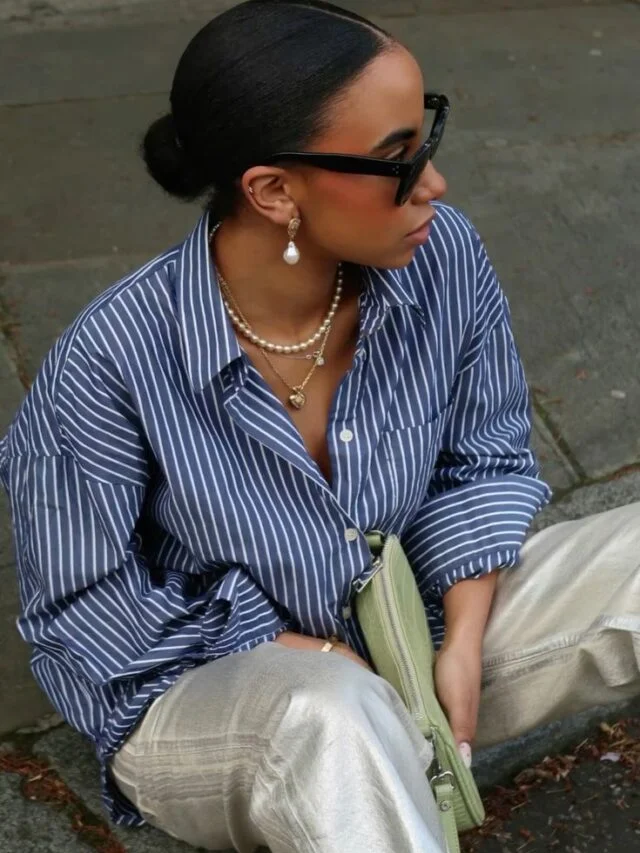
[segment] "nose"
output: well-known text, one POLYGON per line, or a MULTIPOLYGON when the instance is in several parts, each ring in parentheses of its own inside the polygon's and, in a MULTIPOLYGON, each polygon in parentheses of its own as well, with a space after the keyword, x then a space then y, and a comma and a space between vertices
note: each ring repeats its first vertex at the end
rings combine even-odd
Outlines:
POLYGON ((447 192, 447 183, 444 177, 434 166, 432 161, 429 161, 424 169, 414 190, 411 199, 412 203, 423 205, 432 200, 438 200, 447 192))

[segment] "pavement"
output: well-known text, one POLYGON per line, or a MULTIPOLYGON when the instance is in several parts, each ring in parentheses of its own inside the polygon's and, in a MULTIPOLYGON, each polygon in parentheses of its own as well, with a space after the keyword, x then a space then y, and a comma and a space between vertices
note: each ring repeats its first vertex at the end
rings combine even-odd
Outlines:
MULTIPOLYGON (((516 335, 533 392, 536 448, 556 499, 535 521, 538 528, 640 499, 640 372, 635 368, 640 317, 637 223, 640 140, 640 4, 603 0, 344 0, 344 4, 379 21, 412 48, 424 67, 428 87, 448 93, 454 106, 438 161, 449 182, 449 201, 465 209, 481 232, 510 301, 516 335)), ((27 2, 0 1, 0 431, 5 429, 50 345, 84 305, 110 282, 183 237, 198 216, 198 208, 172 201, 150 182, 135 151, 148 122, 166 110, 168 88, 178 56, 198 27, 232 2, 209 0, 34 0, 27 2)), ((492 815, 484 832, 466 839, 467 849, 484 853, 640 850, 639 727, 640 702, 557 722, 514 742, 476 756, 476 769, 492 815)), ((8 513, 0 506, 0 643, 0 848, 4 853, 97 850, 107 853, 186 852, 189 848, 152 830, 125 831, 108 826, 100 804, 95 763, 90 746, 58 720, 28 674, 28 652, 16 633, 17 594, 8 513)))

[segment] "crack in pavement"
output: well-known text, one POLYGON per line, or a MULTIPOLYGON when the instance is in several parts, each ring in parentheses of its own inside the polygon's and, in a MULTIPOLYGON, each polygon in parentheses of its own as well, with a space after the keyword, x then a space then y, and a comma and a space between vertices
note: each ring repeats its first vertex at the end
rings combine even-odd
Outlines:
POLYGON ((554 497, 552 501, 554 505, 559 503, 574 493, 581 489, 604 484, 609 483, 640 472, 640 461, 622 466, 612 472, 594 478, 586 477, 585 480, 564 488, 556 488, 554 491, 554 497))
POLYGON ((49 259, 38 261, 0 261, 0 288, 3 273, 20 275, 26 273, 82 267, 90 270, 110 262, 115 259, 122 260, 131 265, 132 270, 149 262, 150 252, 114 252, 110 254, 95 254, 83 256, 68 257, 57 259, 49 259))
MULTIPOLYGON (((0 292, 0 346, 4 346, 9 360, 13 366, 20 382, 27 391, 32 386, 18 332, 20 325, 16 318, 12 316, 11 312, 0 292)), ((0 275, 0 290, 4 279, 0 275)))
POLYGON ((550 414, 544 407, 539 398, 539 394, 536 389, 532 389, 532 404, 534 410, 555 443, 556 448, 577 480, 576 486, 566 488, 574 488, 580 485, 588 479, 588 474, 575 455, 572 449, 566 440, 562 435, 558 427, 550 414))

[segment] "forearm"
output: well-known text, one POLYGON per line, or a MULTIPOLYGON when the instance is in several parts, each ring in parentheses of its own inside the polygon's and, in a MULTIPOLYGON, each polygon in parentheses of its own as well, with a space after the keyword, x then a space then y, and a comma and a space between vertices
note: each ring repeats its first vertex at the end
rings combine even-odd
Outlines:
POLYGON ((469 647, 480 650, 498 578, 498 571, 494 571, 477 579, 464 580, 455 584, 444 594, 443 601, 445 624, 445 643, 461 643, 469 647))

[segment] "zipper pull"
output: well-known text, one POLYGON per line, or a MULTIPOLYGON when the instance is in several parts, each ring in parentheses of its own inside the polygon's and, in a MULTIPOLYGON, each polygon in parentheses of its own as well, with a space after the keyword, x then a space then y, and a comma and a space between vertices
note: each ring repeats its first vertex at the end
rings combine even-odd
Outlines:
POLYGON ((371 568, 374 570, 365 578, 356 578, 351 585, 356 594, 361 592, 369 583, 377 573, 383 566, 383 562, 381 557, 376 557, 371 564, 371 568))

